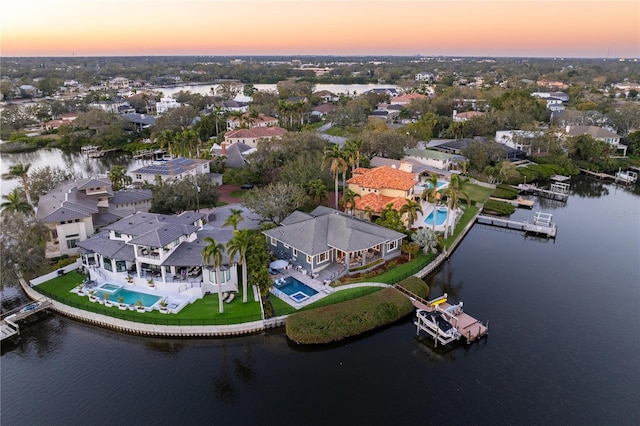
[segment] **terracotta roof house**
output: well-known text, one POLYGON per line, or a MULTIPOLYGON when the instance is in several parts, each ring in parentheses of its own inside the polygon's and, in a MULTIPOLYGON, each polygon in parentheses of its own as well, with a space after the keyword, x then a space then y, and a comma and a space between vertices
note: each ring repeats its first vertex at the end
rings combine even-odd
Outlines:
POLYGON ((261 113, 256 117, 252 117, 250 113, 243 113, 241 117, 232 116, 227 119, 227 130, 233 130, 240 127, 245 126, 249 128, 260 127, 278 126, 278 119, 266 115, 261 113))
POLYGON ((272 254, 280 259, 288 260, 292 264, 312 276, 323 275, 322 278, 335 279, 347 274, 366 271, 369 264, 373 268, 380 264, 379 259, 385 262, 400 255, 401 242, 405 235, 337 211, 326 207, 320 206, 310 213, 295 212, 284 220, 280 226, 263 232, 267 240, 267 244, 272 254), (332 271, 330 276, 324 276, 323 271, 332 271))
POLYGON ((477 111, 471 111, 459 113, 455 110, 454 109, 452 118, 454 122, 463 122, 468 120, 472 118, 478 117, 484 115, 484 113, 477 111))
POLYGON ((57 186, 39 199, 37 211, 37 216, 48 228, 46 239, 45 256, 49 258, 64 255, 72 255, 77 253, 77 244, 86 239, 105 226, 118 220, 134 211, 148 211, 152 197, 151 190, 139 190, 113 191, 109 178, 92 178, 73 181, 66 181, 57 186))
POLYGON ((311 115, 316 116, 324 117, 326 116, 333 111, 333 105, 329 103, 324 103, 314 107, 311 112, 311 115))
POLYGON ((392 104, 403 105, 409 105, 413 100, 418 99, 425 99, 428 97, 427 96, 417 93, 410 93, 408 94, 402 95, 391 99, 390 103, 392 104))
POLYGON ((353 176, 347 182, 349 189, 361 196, 355 198, 355 202, 354 215, 361 218, 365 218, 368 210, 375 214, 379 214, 386 205, 390 203, 397 209, 407 202, 405 200, 414 198, 414 187, 418 181, 417 174, 406 170, 411 168, 409 164, 403 163, 399 169, 388 166, 383 166, 372 169, 358 168, 353 171, 353 176))
MULTIPOLYGON (((147 280, 152 279, 159 290, 172 291, 191 298, 200 298, 209 293, 217 292, 217 277, 213 267, 204 263, 201 252, 207 244, 204 239, 211 236, 217 243, 225 243, 233 237, 233 230, 222 230, 204 229, 203 219, 206 214, 188 211, 177 215, 163 215, 139 212, 128 216, 104 228, 104 231, 78 244, 82 257, 82 262, 92 273, 96 273, 109 282, 122 282, 128 276, 132 277, 130 285, 138 285, 147 286, 147 280)), ((231 259, 223 252, 223 264, 220 275, 223 291, 238 291, 237 259, 231 259)))
POLYGON ((273 126, 269 127, 240 128, 226 133, 224 134, 225 140, 224 142, 228 147, 236 143, 243 143, 253 148, 257 148, 258 142, 268 140, 275 138, 279 138, 287 132, 287 130, 277 126, 273 126))

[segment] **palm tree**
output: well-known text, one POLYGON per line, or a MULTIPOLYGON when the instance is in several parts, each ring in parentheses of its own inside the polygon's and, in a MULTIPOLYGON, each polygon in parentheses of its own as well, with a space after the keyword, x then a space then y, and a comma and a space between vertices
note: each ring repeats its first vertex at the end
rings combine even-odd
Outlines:
POLYGON ((222 265, 224 249, 224 245, 216 242, 214 238, 210 237, 205 237, 203 241, 207 244, 203 249, 202 252, 203 261, 207 264, 213 263, 216 273, 216 280, 218 287, 219 313, 223 313, 224 309, 223 307, 222 292, 220 273, 220 268, 222 265))
POLYGON ((346 142, 344 149, 347 157, 348 164, 351 166, 351 171, 352 171, 360 166, 361 155, 361 151, 363 143, 363 139, 351 139, 346 142))
POLYGON ((407 203, 402 206, 399 211, 400 215, 407 215, 407 223, 409 230, 417 219, 418 213, 423 213, 423 211, 420 203, 416 203, 415 201, 411 200, 407 200, 407 203))
POLYGON ((230 258, 234 258, 237 253, 240 258, 240 263, 242 267, 243 293, 243 303, 247 303, 247 294, 248 290, 247 277, 247 270, 246 257, 251 241, 251 236, 250 231, 246 229, 234 230, 234 236, 227 243, 227 252, 230 258))
POLYGON ((30 195, 28 178, 28 174, 31 164, 29 163, 17 163, 9 167, 9 172, 2 176, 3 179, 21 179, 24 192, 25 192, 27 203, 33 205, 30 195))
POLYGON ((349 214, 353 215, 353 210, 355 206, 355 199, 361 197, 360 194, 359 194, 355 192, 350 189, 347 189, 344 194, 340 202, 341 204, 349 214))
POLYGON ((132 178, 126 175, 126 170, 123 166, 115 165, 109 170, 108 176, 112 184, 113 190, 117 191, 123 188, 128 180, 132 178), (127 180, 126 178, 130 178, 127 180))
POLYGON ((326 150, 323 162, 323 168, 328 164, 331 172, 333 176, 335 183, 335 205, 336 211, 338 208, 338 177, 340 173, 345 171, 347 167, 347 164, 343 156, 343 154, 338 144, 334 144, 331 148, 326 150))
POLYGON ((459 201, 461 196, 467 201, 467 204, 470 204, 470 199, 467 193, 463 191, 462 187, 466 181, 462 179, 456 174, 452 174, 450 180, 449 186, 443 191, 446 195, 448 199, 448 210, 445 227, 445 233, 444 238, 446 239, 448 235, 448 232, 452 215, 452 213, 458 209, 459 205, 459 201))
POLYGON ((322 179, 316 179, 311 181, 306 185, 307 195, 313 200, 320 204, 326 199, 327 195, 327 189, 322 179))
POLYGON ((236 231, 239 223, 240 222, 244 219, 242 216, 243 211, 240 209, 230 209, 231 215, 224 221, 223 226, 227 226, 230 225, 233 227, 234 231, 236 231))
POLYGON ((4 201, 0 204, 0 207, 3 215, 18 213, 33 214, 33 209, 32 205, 24 200, 18 188, 14 188, 13 190, 6 195, 1 196, 4 201))

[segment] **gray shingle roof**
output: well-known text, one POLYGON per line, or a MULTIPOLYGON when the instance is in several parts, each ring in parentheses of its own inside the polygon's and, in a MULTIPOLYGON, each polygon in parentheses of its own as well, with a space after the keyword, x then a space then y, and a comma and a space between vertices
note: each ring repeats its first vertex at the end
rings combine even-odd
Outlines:
POLYGON ((111 204, 118 206, 131 203, 136 203, 153 199, 151 190, 142 189, 140 190, 126 190, 118 191, 114 192, 113 197, 110 201, 110 205, 111 204))
POLYGON ((163 247, 185 235, 189 235, 198 230, 198 227, 191 225, 164 223, 165 224, 160 223, 159 226, 130 240, 131 244, 143 245, 153 247, 163 247))
POLYGON ((133 246, 127 244, 123 241, 110 240, 108 236, 108 232, 104 232, 97 234, 86 240, 78 242, 77 246, 89 252, 99 253, 100 255, 119 260, 123 260, 133 262, 135 259, 133 246))
POLYGON ((322 214, 322 209, 316 217, 264 231, 265 235, 272 237, 299 250, 308 255, 315 255, 325 252, 331 248, 335 248, 347 252, 362 250, 390 241, 403 238, 404 234, 337 212, 322 214))
MULTIPOLYGON (((204 265, 202 257, 202 251, 207 244, 203 239, 209 237, 213 238, 217 243, 221 243, 225 245, 233 237, 233 231, 225 229, 216 231, 206 230, 202 230, 197 233, 198 237, 195 241, 189 242, 183 242, 162 264, 165 266, 200 266, 204 265)), ((229 264, 229 259, 225 250, 223 254, 223 264, 229 264)), ((236 263, 234 260, 230 263, 236 263)))

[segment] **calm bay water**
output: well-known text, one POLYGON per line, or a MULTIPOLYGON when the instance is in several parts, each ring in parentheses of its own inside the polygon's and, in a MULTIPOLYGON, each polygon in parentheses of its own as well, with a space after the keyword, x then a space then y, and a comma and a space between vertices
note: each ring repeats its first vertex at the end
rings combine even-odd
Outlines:
POLYGON ((228 339, 179 340, 150 339, 111 332, 54 315, 24 331, 19 345, 4 348, 1 359, 2 425, 65 424, 163 424, 191 422, 218 424, 378 424, 640 424, 640 265, 640 197, 629 190, 581 178, 571 183, 574 191, 566 204, 547 202, 531 211, 519 210, 514 218, 530 219, 536 210, 552 212, 559 229, 557 240, 547 241, 476 225, 450 259, 429 282, 433 298, 447 291, 451 298, 464 301, 467 312, 483 320, 490 319, 490 335, 478 343, 434 350, 431 340, 417 339, 411 319, 346 342, 319 348, 300 347, 287 341, 282 330, 251 336, 228 339))
MULTIPOLYGON (((123 152, 115 152, 109 153, 102 157, 97 159, 89 159, 80 152, 75 152, 65 151, 55 148, 50 149, 41 149, 31 152, 3 154, 0 160, 0 174, 8 173, 10 166, 18 163, 31 164, 30 173, 37 169, 48 166, 55 167, 59 167, 66 170, 73 170, 79 175, 84 178, 107 174, 113 165, 125 166, 128 172, 142 166, 142 163, 133 159, 131 155, 123 152)), ((21 183, 19 180, 6 180, 2 179, 0 182, 1 195, 5 195, 21 183)))

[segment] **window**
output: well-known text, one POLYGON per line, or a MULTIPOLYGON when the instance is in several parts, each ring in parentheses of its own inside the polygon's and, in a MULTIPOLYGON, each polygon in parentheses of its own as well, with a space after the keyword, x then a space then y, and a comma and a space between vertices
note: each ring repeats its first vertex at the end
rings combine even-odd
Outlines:
POLYGON ((307 263, 312 264, 312 256, 308 255, 307 254, 306 259, 307 263))
POLYGON ((325 252, 323 253, 322 253, 317 256, 318 258, 318 263, 322 263, 328 261, 329 259, 329 252, 325 252))
POLYGON ((67 247, 68 249, 72 249, 76 247, 78 242, 80 241, 79 236, 78 234, 74 234, 72 235, 68 235, 66 238, 67 247))
POLYGON ((270 241, 271 245, 276 246, 277 246, 277 241, 274 237, 270 237, 270 241))
POLYGON ((298 252, 297 249, 293 248, 292 253, 292 255, 294 258, 297 257, 298 252))
POLYGON ((120 232, 118 231, 114 231, 114 235, 116 238, 120 238, 122 236, 120 232))
POLYGON ((141 174, 136 174, 136 180, 141 180, 142 178, 141 174))
POLYGON ((390 241, 392 242, 387 243, 387 251, 392 251, 396 249, 397 249, 398 245, 398 241, 396 240, 394 241, 390 241))
MULTIPOLYGON (((221 278, 221 284, 223 284, 229 281, 231 277, 231 273, 230 269, 226 269, 228 270, 222 270, 218 273, 221 278)), ((209 269, 209 281, 214 284, 217 284, 217 276, 215 269, 211 269, 210 271, 209 269)))
POLYGON ((104 269, 109 271, 113 271, 113 265, 112 267, 111 259, 107 257, 103 257, 103 267, 104 269))

